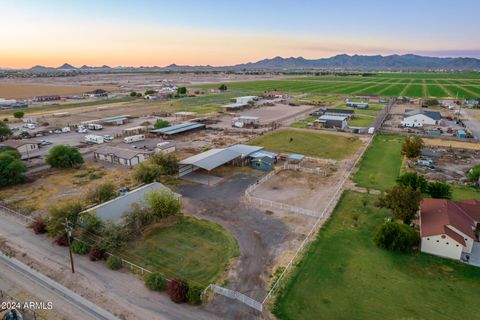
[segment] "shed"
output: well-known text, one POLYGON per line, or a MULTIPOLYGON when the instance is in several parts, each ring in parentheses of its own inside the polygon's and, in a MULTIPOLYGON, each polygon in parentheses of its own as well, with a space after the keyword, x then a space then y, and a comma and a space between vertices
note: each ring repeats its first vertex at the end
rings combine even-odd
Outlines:
POLYGON ((34 157, 38 157, 39 155, 38 151, 39 149, 39 142, 32 140, 23 139, 21 140, 8 140, 1 142, 0 141, 0 146, 7 146, 15 149, 20 153, 21 157, 21 159, 28 159, 34 157))
POLYGON ((137 204, 141 206, 145 206, 145 198, 148 193, 154 191, 158 191, 165 190, 180 199, 181 195, 173 192, 162 184, 158 182, 152 182, 154 183, 147 184, 118 197, 84 211, 83 213, 94 211, 101 220, 105 222, 110 221, 116 224, 121 223, 124 215, 129 212, 133 204, 137 204))
POLYGON ((298 154, 289 154, 287 158, 287 161, 290 163, 300 163, 305 157, 304 155, 298 154))
POLYGON ((161 135, 172 135, 181 133, 197 129, 202 129, 206 127, 206 125, 201 123, 195 122, 184 122, 180 124, 174 125, 164 128, 150 130, 151 133, 155 133, 161 135))
POLYGON ((322 115, 319 119, 314 121, 322 125, 323 127, 328 128, 336 128, 343 129, 347 127, 347 117, 343 116, 322 115))
POLYGON ((155 150, 156 153, 170 153, 175 152, 176 148, 175 144, 172 144, 174 143, 168 141, 164 141, 157 144, 155 150))
POLYGON ((273 170, 274 169, 275 161, 273 158, 266 156, 262 156, 264 157, 256 157, 252 158, 251 163, 251 167, 254 169, 265 171, 273 170))
POLYGON ((460 138, 467 138, 467 133, 463 130, 457 130, 456 132, 456 136, 460 138))

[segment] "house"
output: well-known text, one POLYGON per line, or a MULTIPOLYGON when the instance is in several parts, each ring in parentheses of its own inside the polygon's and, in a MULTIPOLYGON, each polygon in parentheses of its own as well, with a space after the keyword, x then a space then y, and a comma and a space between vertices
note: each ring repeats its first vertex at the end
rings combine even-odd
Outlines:
POLYGON ((439 125, 441 121, 442 117, 440 112, 434 111, 430 111, 415 109, 417 110, 405 110, 404 118, 401 123, 403 127, 422 127, 425 125, 439 125))
POLYGON ((273 170, 277 161, 278 155, 277 153, 267 151, 263 150, 259 150, 259 151, 253 153, 249 155, 250 159, 251 167, 254 169, 265 171, 273 170))
POLYGON ((4 141, 0 143, 0 146, 5 146, 13 148, 17 150, 20 154, 21 155, 21 159, 28 159, 38 155, 37 151, 39 150, 39 142, 31 140, 27 140, 26 139, 22 140, 10 140, 4 141))
POLYGON ((332 116, 342 116, 347 118, 348 119, 354 118, 353 117, 355 113, 354 110, 344 109, 326 109, 324 110, 323 111, 323 115, 332 116))
POLYGON ((264 93, 263 97, 271 99, 279 98, 283 98, 284 99, 288 97, 288 94, 286 92, 278 91, 270 91, 265 93, 264 93))
POLYGON ((145 207, 145 198, 148 193, 159 191, 169 192, 177 198, 181 198, 181 195, 173 192, 162 184, 158 182, 153 182, 123 194, 118 197, 83 211, 82 214, 89 212, 95 212, 96 214, 102 221, 106 222, 110 221, 116 224, 122 223, 124 215, 132 209, 132 205, 136 204, 141 207, 145 207))
POLYGON ((420 206, 420 221, 421 251, 427 253, 443 257, 459 260, 470 260, 470 255, 473 249, 480 248, 476 229, 480 221, 480 202, 476 200, 454 201, 443 199, 423 199, 420 206))
POLYGON ((150 151, 142 150, 133 150, 107 146, 108 147, 102 147, 94 151, 94 159, 97 160, 109 162, 114 164, 118 164, 130 167, 132 167, 148 159, 151 153, 150 151))
POLYGON ((314 121, 314 126, 319 127, 327 128, 344 129, 347 127, 347 117, 343 116, 322 115, 320 118, 314 121))
POLYGON ((164 141, 157 144, 155 149, 155 153, 170 153, 175 152, 176 148, 175 144, 172 144, 174 143, 168 141, 164 141))
POLYGON ((346 104, 347 107, 351 107, 361 109, 368 109, 369 104, 367 103, 369 102, 361 102, 347 101, 346 104))
POLYGON ((36 96, 34 99, 34 101, 38 102, 42 102, 55 101, 61 100, 61 97, 58 95, 49 95, 45 96, 36 96))
POLYGON ((232 98, 233 103, 227 104, 223 107, 227 110, 231 110, 240 109, 244 108, 248 106, 256 100, 259 98, 256 96, 241 96, 243 97, 232 98))
POLYGON ((236 117, 232 118, 232 127, 242 128, 247 127, 254 127, 258 125, 259 123, 259 117, 255 116, 251 116, 243 115, 244 116, 236 117))
POLYGON ((103 97, 108 97, 108 92, 106 90, 100 89, 96 89, 96 90, 88 92, 87 92, 83 95, 86 97, 94 98, 103 97))

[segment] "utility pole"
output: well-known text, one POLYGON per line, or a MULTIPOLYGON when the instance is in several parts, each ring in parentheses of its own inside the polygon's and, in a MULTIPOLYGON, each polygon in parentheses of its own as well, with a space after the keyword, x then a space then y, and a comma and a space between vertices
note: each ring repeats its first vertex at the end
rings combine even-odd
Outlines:
POLYGON ((71 267, 72 273, 75 273, 74 266, 73 257, 71 247, 71 237, 72 229, 73 229, 69 222, 67 218, 65 218, 65 224, 64 222, 65 228, 65 232, 66 230, 68 244, 71 267))

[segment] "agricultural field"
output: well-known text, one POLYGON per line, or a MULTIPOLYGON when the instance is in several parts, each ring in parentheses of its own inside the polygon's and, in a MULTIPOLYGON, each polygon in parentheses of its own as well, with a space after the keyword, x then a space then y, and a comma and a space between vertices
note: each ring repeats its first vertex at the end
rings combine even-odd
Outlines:
POLYGON ((388 211, 373 206, 377 197, 352 191, 345 191, 331 218, 326 222, 317 238, 309 247, 301 260, 280 291, 274 305, 273 312, 279 319, 318 319, 319 315, 326 319, 467 319, 478 318, 477 294, 480 289, 480 269, 466 264, 421 253, 393 253, 378 248, 372 240, 374 230, 388 216, 388 211))
POLYGON ((351 137, 334 133, 318 132, 310 130, 292 129, 283 129, 268 133, 249 142, 249 144, 254 145, 263 146, 265 149, 281 153, 297 153, 313 157, 340 160, 348 158, 361 146, 362 142, 356 137, 351 137))
POLYGON ((361 187, 385 191, 395 185, 395 181, 400 173, 402 162, 401 149, 404 138, 400 136, 380 135, 376 135, 373 141, 360 162, 359 167, 353 178, 354 183, 360 187, 361 187))
POLYGON ((231 259, 239 255, 239 247, 234 237, 219 225, 205 220, 201 220, 191 217, 185 217, 178 223, 168 226, 154 227, 136 241, 130 244, 128 248, 120 255, 149 269, 158 271, 170 278, 179 278, 188 282, 205 286, 218 280, 226 270, 231 259))
MULTIPOLYGON (((389 73, 380 73, 373 76, 364 77, 360 76, 325 76, 288 78, 281 80, 264 80, 245 82, 237 82, 229 83, 228 88, 234 90, 255 91, 259 92, 281 90, 280 91, 309 93, 314 95, 325 94, 345 94, 349 95, 356 94, 374 94, 382 96, 394 96, 403 95, 411 97, 435 97, 439 98, 448 97, 471 98, 480 96, 480 73, 433 73, 429 74, 389 73)), ((206 84, 199 87, 212 88, 216 88, 219 84, 206 84)))
MULTIPOLYGON (((70 85, 62 85, 40 84, 14 83, 0 83, 0 98, 14 99, 29 98, 34 96, 49 95, 69 95, 80 94, 97 89, 98 88, 90 86, 70 85)), ((108 91, 112 89, 111 87, 101 87, 108 91)))

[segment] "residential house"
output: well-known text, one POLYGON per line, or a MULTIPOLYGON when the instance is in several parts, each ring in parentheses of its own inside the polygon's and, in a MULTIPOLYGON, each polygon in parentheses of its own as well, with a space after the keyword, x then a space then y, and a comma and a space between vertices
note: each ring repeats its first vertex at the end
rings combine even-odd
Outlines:
POLYGON ((7 140, 0 143, 0 146, 5 146, 10 147, 15 149, 20 153, 21 157, 21 159, 28 159, 39 155, 37 151, 39 150, 39 142, 32 140, 23 139, 21 140, 7 140))
POLYGON ((336 116, 345 117, 348 119, 354 118, 353 117, 355 113, 354 110, 346 109, 324 109, 326 110, 321 110, 323 111, 323 115, 332 116, 336 116))
POLYGON ((105 146, 107 147, 102 147, 94 151, 94 159, 97 160, 109 162, 114 164, 118 164, 130 167, 132 167, 144 161, 149 158, 151 152, 146 150, 135 150, 126 149, 115 147, 105 146))
POLYGON ((428 111, 420 109, 414 110, 405 110, 404 117, 401 123, 403 127, 422 127, 425 125, 440 125, 442 118, 441 113, 436 111, 428 111))

